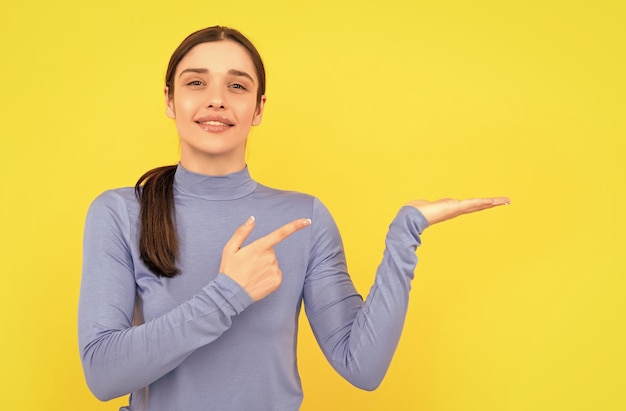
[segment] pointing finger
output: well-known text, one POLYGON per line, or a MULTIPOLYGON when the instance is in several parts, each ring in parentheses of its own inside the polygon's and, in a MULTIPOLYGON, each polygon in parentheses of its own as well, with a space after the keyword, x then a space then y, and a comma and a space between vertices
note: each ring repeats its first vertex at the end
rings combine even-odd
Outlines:
POLYGON ((264 237, 263 237, 256 241, 263 246, 269 248, 273 247, 281 242, 287 238, 294 233, 310 225, 312 221, 309 219, 298 219, 286 224, 272 232, 264 237))

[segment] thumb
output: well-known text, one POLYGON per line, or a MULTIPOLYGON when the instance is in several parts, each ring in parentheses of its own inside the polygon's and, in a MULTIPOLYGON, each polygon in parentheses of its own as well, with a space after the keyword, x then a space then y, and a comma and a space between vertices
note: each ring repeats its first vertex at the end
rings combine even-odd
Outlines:
POLYGON ((250 216, 246 222, 242 225, 236 229, 232 236, 225 245, 223 249, 222 257, 222 261, 224 261, 224 257, 235 254, 241 247, 252 231, 254 227, 255 219, 253 216, 250 216))

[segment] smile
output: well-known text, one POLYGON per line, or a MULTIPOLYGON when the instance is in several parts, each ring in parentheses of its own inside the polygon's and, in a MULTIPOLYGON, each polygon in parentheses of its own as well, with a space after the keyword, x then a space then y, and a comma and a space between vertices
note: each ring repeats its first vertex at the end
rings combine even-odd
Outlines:
POLYGON ((232 125, 228 124, 218 121, 203 121, 198 123, 202 125, 219 126, 230 126, 232 125))

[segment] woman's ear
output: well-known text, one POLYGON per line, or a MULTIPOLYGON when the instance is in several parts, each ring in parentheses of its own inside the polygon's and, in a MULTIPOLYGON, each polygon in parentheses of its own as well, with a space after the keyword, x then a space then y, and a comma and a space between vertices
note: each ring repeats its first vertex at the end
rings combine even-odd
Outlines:
POLYGON ((260 102, 258 104, 254 114, 252 122, 252 126, 258 126, 256 125, 262 124, 261 123, 264 107, 266 101, 266 97, 264 94, 261 98, 260 102))
POLYGON ((172 119, 175 119, 176 117, 174 108, 173 95, 170 95, 169 88, 166 86, 164 89, 164 93, 166 109, 166 116, 172 119))

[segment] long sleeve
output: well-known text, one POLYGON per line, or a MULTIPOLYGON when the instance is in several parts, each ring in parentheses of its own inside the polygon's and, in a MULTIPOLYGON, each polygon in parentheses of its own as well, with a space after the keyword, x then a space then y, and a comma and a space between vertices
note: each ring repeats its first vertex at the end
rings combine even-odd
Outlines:
POLYGON ((231 326, 233 317, 240 313, 252 303, 247 293, 227 276, 219 274, 190 299, 172 309, 168 312, 143 324, 132 326, 135 315, 137 287, 134 276, 136 260, 133 255, 127 206, 123 198, 115 192, 107 192, 94 201, 87 215, 83 248, 83 269, 79 307, 79 342, 82 362, 87 382, 93 393, 102 401, 132 392, 146 386, 177 367, 187 357, 197 349, 215 340, 231 326))
POLYGON ((317 202, 316 207, 312 251, 304 289, 304 299, 307 316, 317 340, 329 362, 346 379, 359 388, 373 390, 380 384, 389 366, 401 334, 407 310, 413 274, 417 261, 415 252, 420 243, 420 235, 429 223, 418 210, 412 207, 403 207, 391 224, 386 239, 386 247, 373 284, 365 303, 355 289, 346 269, 345 257, 339 233, 331 217, 323 206, 317 202))
POLYGON ((79 307, 79 349, 88 386, 98 398, 105 400, 130 393, 128 411, 215 411, 236 410, 291 411, 299 409, 303 396, 297 365, 297 328, 302 301, 317 339, 331 364, 346 378, 358 387, 371 390, 379 384, 389 365, 403 326, 420 233, 429 224, 415 208, 403 208, 390 226, 384 256, 369 296, 364 303, 347 273, 341 238, 330 213, 315 197, 295 192, 277 190, 257 183, 251 179, 247 169, 225 176, 206 176, 190 172, 179 165, 174 180, 175 221, 180 253, 176 262, 181 274, 171 278, 159 277, 150 272, 141 259, 139 249, 140 207, 132 187, 107 191, 93 202, 87 215, 84 238, 83 269, 79 307), (313 225, 291 235, 275 247, 276 257, 283 275, 280 288, 254 304, 244 289, 219 271, 222 249, 238 227, 252 215, 256 217, 256 225, 243 246, 298 218, 311 217, 313 225))

